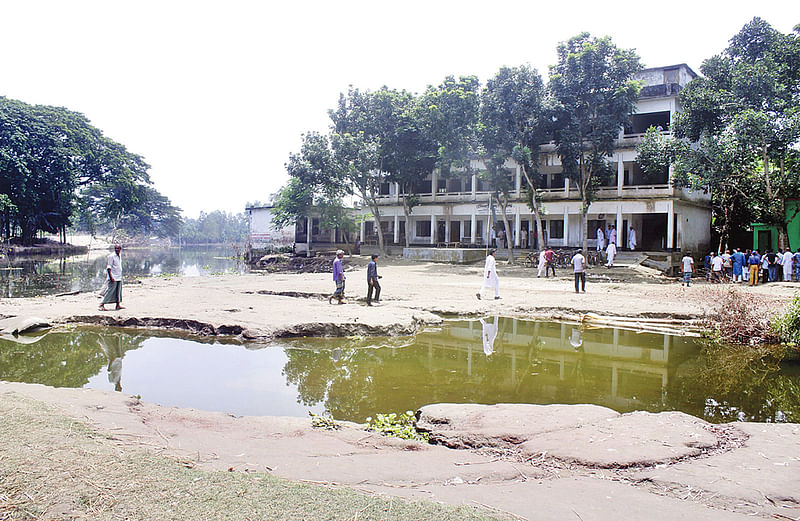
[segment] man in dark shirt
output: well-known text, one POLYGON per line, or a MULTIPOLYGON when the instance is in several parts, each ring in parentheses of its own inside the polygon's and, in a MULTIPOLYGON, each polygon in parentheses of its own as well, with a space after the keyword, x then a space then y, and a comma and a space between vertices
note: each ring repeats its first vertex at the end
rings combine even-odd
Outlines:
POLYGON ((759 270, 761 262, 761 257, 757 250, 753 250, 749 257, 747 261, 749 269, 749 285, 758 285, 758 278, 759 270))
POLYGON ((767 254, 768 262, 768 270, 769 282, 773 282, 777 281, 778 270, 777 257, 776 253, 769 250, 767 254))
POLYGON ((367 275, 368 290, 367 297, 367 305, 372 306, 372 299, 373 289, 375 292, 375 302, 380 302, 380 297, 381 287, 378 280, 382 277, 377 274, 377 258, 380 257, 376 254, 372 254, 371 260, 368 264, 367 275))

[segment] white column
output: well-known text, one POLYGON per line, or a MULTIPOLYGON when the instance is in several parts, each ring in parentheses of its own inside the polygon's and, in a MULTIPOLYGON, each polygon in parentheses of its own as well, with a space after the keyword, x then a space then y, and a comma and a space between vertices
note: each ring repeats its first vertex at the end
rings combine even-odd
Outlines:
POLYGON ((521 222, 519 213, 519 209, 520 208, 516 207, 514 217, 514 231, 515 229, 514 238, 514 246, 519 248, 520 244, 521 222))
POLYGON ((473 174, 471 178, 471 196, 473 200, 476 198, 477 186, 477 175, 473 174))
POLYGON ((674 218, 674 201, 670 200, 668 203, 667 222, 667 248, 669 249, 674 248, 674 230, 673 226, 674 218))
POLYGON ((400 242, 399 229, 399 216, 397 213, 394 217, 394 243, 396 244, 400 242))
POLYGON ((521 183, 521 170, 519 165, 517 165, 515 173, 515 187, 516 197, 520 197, 521 183))
POLYGON ((622 239, 624 230, 621 228, 623 223, 622 218, 622 208, 619 204, 617 208, 616 221, 616 228, 617 232, 616 237, 616 245, 619 249, 622 244, 622 239))
POLYGON ((362 220, 360 224, 360 242, 363 244, 365 240, 365 220, 364 216, 362 216, 362 220))
POLYGON ((336 229, 335 227, 331 229, 331 243, 336 243, 336 229))
POLYGON ((569 245, 569 225, 568 216, 569 218, 568 208, 565 206, 563 213, 563 229, 564 245, 567 246, 569 245))
POLYGON ((569 193, 569 179, 566 175, 564 178, 564 192, 568 197, 569 193))
POLYGON ((312 219, 311 217, 307 217, 307 251, 309 252, 311 251, 312 237, 313 224, 312 219))
POLYGON ((471 232, 470 243, 474 245, 476 242, 476 225, 477 223, 476 214, 473 212, 471 216, 471 232))
POLYGON ((449 216, 445 215, 445 242, 450 242, 450 220, 449 216))
POLYGON ((623 157, 621 153, 618 156, 617 182, 617 191, 619 196, 621 196, 623 191, 624 179, 624 168, 623 157))
POLYGON ((396 203, 399 202, 400 198, 400 187, 399 183, 394 183, 395 189, 395 201, 396 203))
POLYGON ((437 231, 436 226, 436 218, 435 214, 430 215, 431 229, 430 244, 435 246, 436 240, 437 231))
POLYGON ((432 189, 432 198, 434 198, 435 200, 438 190, 438 170, 434 170, 432 174, 432 181, 431 185, 432 189))

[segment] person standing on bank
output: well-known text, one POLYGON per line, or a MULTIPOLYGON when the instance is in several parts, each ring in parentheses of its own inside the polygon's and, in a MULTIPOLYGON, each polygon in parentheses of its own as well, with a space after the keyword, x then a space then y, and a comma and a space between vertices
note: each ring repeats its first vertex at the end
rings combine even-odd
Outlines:
POLYGON ((476 295, 479 301, 481 298, 481 294, 484 289, 494 287, 495 295, 494 299, 500 299, 499 292, 499 279, 496 270, 496 248, 491 248, 486 258, 484 272, 483 284, 480 290, 476 295))
POLYGON ((573 266, 574 276, 575 292, 578 293, 579 289, 585 293, 585 276, 586 260, 582 253, 579 249, 570 261, 573 266))
POLYGON ((759 276, 759 270, 762 260, 757 250, 753 250, 751 254, 748 258, 749 280, 749 285, 757 285, 759 276))
POLYGON ((613 263, 617 252, 616 244, 613 240, 609 240, 609 242, 606 251, 607 261, 606 265, 608 268, 613 267, 613 263))
POLYGON ((596 232, 596 240, 597 244, 596 247, 596 251, 601 252, 605 249, 605 237, 602 226, 598 225, 596 232))
POLYGON ((380 255, 373 254, 367 268, 367 281, 368 285, 367 302, 367 306, 372 306, 372 297, 373 289, 375 292, 375 303, 380 302, 381 287, 378 279, 383 278, 377 272, 377 260, 380 255))
POLYGON ((689 287, 692 275, 694 272, 694 262, 690 252, 688 250, 682 259, 683 275, 683 280, 682 285, 689 287))
POLYGON ((120 252, 121 252, 121 245, 117 243, 114 247, 114 253, 109 255, 107 264, 108 284, 105 295, 98 309, 105 312, 105 304, 116 303, 115 310, 126 309, 121 305, 122 297, 122 268, 120 252))
POLYGON ((338 304, 342 304, 344 299, 345 281, 346 278, 343 271, 343 262, 344 250, 337 250, 336 254, 336 258, 333 262, 333 279, 336 286, 336 290, 329 298, 329 305, 335 297, 338 301, 338 304))

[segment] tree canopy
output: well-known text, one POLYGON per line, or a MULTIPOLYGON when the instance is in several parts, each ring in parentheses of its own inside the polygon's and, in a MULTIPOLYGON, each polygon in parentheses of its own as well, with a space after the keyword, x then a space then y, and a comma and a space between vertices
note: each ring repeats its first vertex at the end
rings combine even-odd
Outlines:
POLYGON ((94 225, 100 222, 111 223, 116 228, 125 217, 148 233, 170 234, 180 223, 178 209, 152 187, 147 171, 149 167, 141 157, 126 150, 124 146, 107 138, 82 114, 63 108, 28 104, 0 96, 0 191, 8 200, 3 209, 3 232, 7 237, 18 231, 24 244, 31 244, 38 231, 55 232, 78 220, 94 225))

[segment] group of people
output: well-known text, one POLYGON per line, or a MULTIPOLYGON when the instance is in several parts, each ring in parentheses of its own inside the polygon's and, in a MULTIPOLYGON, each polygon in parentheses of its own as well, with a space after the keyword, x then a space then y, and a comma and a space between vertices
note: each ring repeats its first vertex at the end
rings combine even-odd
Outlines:
MULTIPOLYGON (((367 267, 367 280, 368 288, 366 302, 367 306, 372 306, 373 302, 380 303, 381 286, 378 280, 383 277, 378 274, 377 267, 378 254, 372 254, 371 259, 367 267)), ((346 277, 344 273, 343 262, 344 250, 337 250, 336 257, 333 262, 333 278, 336 288, 334 292, 328 299, 330 305, 335 298, 338 304, 343 304, 345 296, 345 283, 346 277)))
MULTIPOLYGON (((490 249, 485 261, 483 279, 483 283, 480 290, 476 294, 477 300, 482 300, 482 293, 487 289, 494 289, 494 297, 496 300, 501 298, 499 294, 499 279, 497 274, 496 261, 496 248, 490 249)), ((570 262, 572 266, 575 282, 575 292, 585 292, 585 275, 587 262, 585 257, 579 249, 572 257, 570 262)), ((555 278, 555 252, 550 248, 540 251, 539 264, 539 273, 536 278, 540 277, 544 269, 546 278, 551 268, 555 278)))
MULTIPOLYGON (((609 225, 605 232, 602 226, 598 226, 596 230, 596 249, 599 253, 605 251, 607 260, 606 267, 612 267, 617 253, 617 231, 615 225, 609 225)), ((636 231, 631 225, 628 231, 627 248, 632 251, 636 250, 638 244, 636 231)))
POLYGON ((743 252, 737 247, 732 253, 729 249, 722 252, 711 252, 704 257, 704 267, 706 271, 706 279, 715 283, 724 281, 741 282, 747 282, 751 285, 759 284, 759 277, 763 283, 783 281, 787 282, 800 281, 800 247, 793 253, 790 248, 783 249, 779 248, 774 252, 767 249, 762 256, 757 250, 747 250, 743 252))

